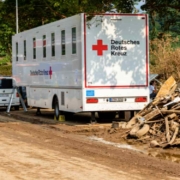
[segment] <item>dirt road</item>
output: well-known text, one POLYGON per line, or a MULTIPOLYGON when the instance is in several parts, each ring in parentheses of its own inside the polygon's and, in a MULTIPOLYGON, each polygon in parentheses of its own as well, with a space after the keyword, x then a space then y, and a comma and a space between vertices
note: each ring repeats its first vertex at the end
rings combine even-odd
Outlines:
POLYGON ((146 179, 150 180, 165 179, 170 179, 175 180, 180 179, 180 164, 171 162, 166 160, 162 160, 148 156, 146 154, 127 149, 120 148, 110 145, 91 140, 88 136, 82 135, 82 131, 86 132, 88 127, 91 131, 92 135, 100 130, 108 128, 108 125, 104 126, 104 125, 71 126, 63 124, 53 124, 45 122, 41 124, 33 122, 26 122, 26 119, 22 119, 25 121, 18 120, 12 117, 0 116, 0 165, 0 180, 17 180, 21 179, 30 180, 86 180, 142 180, 146 179))

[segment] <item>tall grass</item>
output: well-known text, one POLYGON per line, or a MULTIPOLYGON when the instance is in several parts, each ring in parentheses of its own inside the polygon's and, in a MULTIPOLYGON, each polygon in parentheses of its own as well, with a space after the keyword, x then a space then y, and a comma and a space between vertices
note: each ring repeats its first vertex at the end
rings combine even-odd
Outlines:
POLYGON ((172 38, 171 36, 165 35, 167 36, 164 36, 160 39, 155 39, 151 41, 150 42, 150 69, 151 73, 154 73, 161 74, 163 79, 165 80, 172 75, 178 81, 180 81, 180 48, 174 48, 176 43, 178 43, 179 39, 177 38, 172 38))
POLYGON ((11 76, 12 74, 12 67, 11 60, 11 56, 7 55, 3 57, 0 57, 0 76, 11 76))
POLYGON ((1 66, 0 67, 0 76, 11 76, 12 74, 12 66, 10 65, 3 65, 1 66))
POLYGON ((11 56, 7 55, 5 56, 0 58, 0 66, 4 65, 8 65, 11 64, 11 56))

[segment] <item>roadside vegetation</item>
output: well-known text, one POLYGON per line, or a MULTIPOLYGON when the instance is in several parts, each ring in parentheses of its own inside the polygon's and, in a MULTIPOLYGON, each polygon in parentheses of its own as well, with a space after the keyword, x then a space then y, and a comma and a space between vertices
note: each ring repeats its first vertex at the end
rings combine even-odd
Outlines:
POLYGON ((165 80, 172 75, 177 81, 180 81, 180 47, 177 46, 178 42, 179 42, 179 38, 174 38, 169 35, 165 35, 160 39, 156 38, 150 41, 150 67, 151 73, 161 74, 162 80, 165 80))
POLYGON ((11 56, 7 54, 2 55, 4 56, 0 56, 0 76, 11 76, 12 74, 12 67, 11 60, 11 56))
POLYGON ((9 65, 4 65, 0 66, 0 76, 11 76, 12 74, 12 65, 11 64, 9 65))

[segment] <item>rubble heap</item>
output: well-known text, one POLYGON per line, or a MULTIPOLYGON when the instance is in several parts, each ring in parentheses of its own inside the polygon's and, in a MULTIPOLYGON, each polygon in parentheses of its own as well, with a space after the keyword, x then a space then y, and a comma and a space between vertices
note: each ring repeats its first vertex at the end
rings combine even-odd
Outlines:
POLYGON ((125 128, 130 128, 129 132, 128 137, 138 138, 139 139, 149 140, 151 147, 170 147, 176 145, 180 145, 180 91, 177 87, 177 84, 173 77, 170 77, 161 87, 155 99, 150 103, 142 110, 137 114, 126 124, 125 128))

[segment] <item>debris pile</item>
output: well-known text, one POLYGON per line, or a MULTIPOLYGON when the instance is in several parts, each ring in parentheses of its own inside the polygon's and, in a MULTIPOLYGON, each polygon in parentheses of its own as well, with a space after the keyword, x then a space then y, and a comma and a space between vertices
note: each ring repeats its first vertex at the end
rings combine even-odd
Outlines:
POLYGON ((180 145, 180 89, 178 89, 177 84, 173 77, 170 77, 161 87, 155 99, 150 103, 142 110, 137 114, 126 124, 125 128, 130 128, 130 130, 128 134, 128 137, 132 137, 146 141, 146 143, 149 142, 151 147, 160 147, 165 148, 170 147, 176 145, 180 145))

